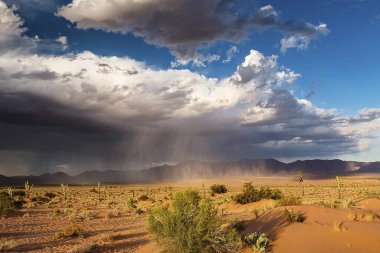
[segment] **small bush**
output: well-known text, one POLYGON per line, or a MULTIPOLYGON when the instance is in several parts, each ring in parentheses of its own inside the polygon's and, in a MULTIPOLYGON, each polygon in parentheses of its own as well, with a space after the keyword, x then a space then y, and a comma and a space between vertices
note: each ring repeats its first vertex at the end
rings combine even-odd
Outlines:
POLYGON ((32 203, 33 202, 37 202, 35 203, 41 204, 48 203, 50 200, 50 198, 46 197, 39 196, 31 198, 32 203))
POLYGON ((255 232, 254 233, 250 233, 245 236, 243 240, 245 243, 249 245, 254 252, 265 252, 268 248, 270 243, 270 239, 267 237, 265 233, 255 232))
POLYGON ((287 207, 284 211, 283 215, 286 219, 287 221, 292 222, 303 222, 305 219, 305 217, 297 212, 297 211, 291 209, 287 209, 287 207))
POLYGON ((258 201, 262 199, 274 199, 276 200, 281 198, 282 194, 280 190, 276 189, 271 189, 268 187, 261 187, 260 189, 256 189, 252 184, 253 183, 245 183, 243 187, 243 192, 235 196, 234 200, 238 203, 243 204, 251 203, 254 202, 258 201))
POLYGON ((281 197, 278 204, 281 206, 288 206, 301 205, 302 202, 300 197, 298 197, 291 195, 286 195, 281 197))
POLYGON ((56 197, 57 195, 55 193, 51 192, 47 192, 43 195, 46 197, 50 199, 52 199, 56 197))
POLYGON ((13 193, 14 198, 15 196, 24 197, 26 196, 25 192, 22 190, 15 190, 13 193))
POLYGON ((133 208, 137 208, 136 204, 135 206, 136 202, 134 199, 130 198, 131 199, 128 199, 127 203, 128 207, 133 208))
POLYGON ((78 245, 76 246, 71 249, 68 253, 89 253, 91 252, 98 247, 98 245, 94 243, 88 243, 90 244, 78 245))
POLYGON ((119 237, 122 235, 119 233, 109 232, 104 234, 103 234, 100 239, 101 241, 106 242, 110 242, 114 241, 119 237))
POLYGON ((211 195, 220 194, 226 193, 227 191, 227 189, 225 185, 219 184, 215 184, 210 187, 211 193, 211 195))
POLYGON ((241 248, 241 239, 236 230, 228 226, 223 225, 222 221, 217 217, 215 209, 210 199, 201 199, 199 192, 190 189, 183 192, 176 193, 170 207, 157 207, 149 210, 148 223, 148 229, 154 236, 156 240, 162 242, 167 252, 190 253, 219 252, 238 252, 241 248))
POLYGON ((137 199, 140 201, 145 201, 149 200, 149 197, 146 195, 142 195, 137 199))
POLYGON ((144 211, 142 209, 138 208, 137 208, 135 212, 136 214, 140 215, 144 213, 144 211))

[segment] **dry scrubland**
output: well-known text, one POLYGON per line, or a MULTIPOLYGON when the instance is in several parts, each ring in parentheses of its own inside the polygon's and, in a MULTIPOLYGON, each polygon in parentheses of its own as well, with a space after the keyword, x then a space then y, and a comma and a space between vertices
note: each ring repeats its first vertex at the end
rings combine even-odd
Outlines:
MULTIPOLYGON (((198 191, 201 205, 210 205, 210 212, 216 213, 213 218, 217 219, 222 230, 217 227, 211 232, 231 231, 229 241, 235 241, 240 246, 229 251, 253 252, 262 250, 279 252, 380 252, 380 180, 374 177, 351 177, 340 179, 340 200, 338 186, 336 180, 306 180, 300 184, 293 178, 208 179, 203 181, 183 182, 168 184, 134 185, 56 186, 34 186, 30 189, 29 196, 21 196, 26 189, 14 189, 2 188, 2 200, 9 199, 9 193, 14 200, 25 200, 20 209, 10 210, 3 206, 0 222, 0 250, 8 252, 160 252, 165 248, 165 243, 174 245, 169 239, 148 231, 149 213, 159 215, 151 217, 153 222, 160 215, 158 207, 162 206, 164 211, 170 209, 177 192, 182 192, 190 187, 198 191), (236 203, 236 196, 242 192, 244 183, 252 181, 256 190, 262 186, 278 189, 282 195, 280 200, 264 199, 252 203, 242 204, 236 203), (226 185, 227 193, 212 194, 209 187, 214 184, 226 185), (159 238, 161 245, 155 243, 155 238, 159 238), (204 198, 212 200, 207 202, 204 198)), ((211 246, 210 252, 225 252, 226 249, 211 246)), ((194 249, 187 252, 200 252, 194 249)), ((149 230, 154 233, 154 227, 149 230)))

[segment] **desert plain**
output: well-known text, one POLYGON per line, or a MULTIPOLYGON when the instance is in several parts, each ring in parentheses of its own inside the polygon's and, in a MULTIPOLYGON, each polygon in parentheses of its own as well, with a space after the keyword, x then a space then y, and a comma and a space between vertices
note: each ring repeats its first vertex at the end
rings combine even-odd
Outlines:
MULTIPOLYGON (((202 197, 210 198, 217 211, 217 216, 227 223, 239 224, 239 234, 243 236, 248 233, 257 232, 265 233, 271 242, 265 252, 283 253, 306 252, 322 252, 326 253, 349 252, 380 253, 380 178, 376 175, 340 177, 340 197, 336 179, 305 180, 301 183, 294 177, 265 177, 227 178, 195 180, 183 182, 152 184, 115 184, 83 185, 53 186, 34 186, 30 189, 29 197, 14 196, 13 198, 22 198, 24 202, 21 208, 1 215, 0 223, 1 251, 8 252, 133 252, 139 253, 162 252, 163 248, 147 230, 147 218, 150 208, 159 206, 170 205, 173 195, 188 188, 197 189, 202 197), (242 192, 243 185, 251 181, 254 187, 267 187, 280 190, 283 195, 299 197, 300 203, 290 206, 282 206, 278 200, 266 199, 246 204, 238 204, 233 197, 242 192), (291 210, 304 218, 302 222, 291 222, 284 216, 284 209, 291 210), (222 194, 211 194, 210 186, 216 184, 224 184, 228 191, 222 194)), ((254 252, 250 247, 244 246, 241 252, 254 252)), ((23 187, 13 189, 14 192, 26 191, 23 187)), ((2 187, 1 192, 7 192, 10 188, 2 187)))

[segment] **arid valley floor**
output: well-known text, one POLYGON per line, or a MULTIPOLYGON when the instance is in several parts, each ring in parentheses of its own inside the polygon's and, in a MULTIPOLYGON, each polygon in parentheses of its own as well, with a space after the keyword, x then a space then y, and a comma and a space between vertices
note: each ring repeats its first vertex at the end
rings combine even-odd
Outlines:
MULTIPOLYGON (((269 250, 276 253, 313 252, 335 253, 340 252, 351 253, 380 253, 380 178, 369 175, 358 177, 341 177, 341 198, 338 200, 338 189, 334 179, 306 180, 301 184, 293 178, 262 178, 208 179, 190 182, 180 182, 169 184, 131 185, 68 186, 66 200, 60 186, 35 186, 31 189, 29 198, 24 197, 26 202, 21 209, 1 216, 0 223, 1 248, 5 251, 8 245, 12 246, 5 252, 138 252, 142 253, 161 252, 160 246, 155 243, 147 230, 147 211, 150 207, 170 204, 172 194, 190 187, 198 189, 201 195, 210 196, 210 185, 217 183, 226 185, 228 192, 211 196, 212 201, 218 210, 218 215, 227 222, 242 221, 240 235, 257 231, 266 233, 271 241, 269 250), (241 192, 243 184, 251 181, 255 187, 266 186, 279 189, 283 194, 301 197, 303 204, 289 207, 279 206, 276 200, 261 200, 257 202, 242 205, 235 202, 232 197, 241 192), (285 207, 295 210, 306 219, 302 222, 288 222, 283 215, 285 207), (70 227, 79 230, 79 236, 63 236, 70 227)), ((249 248, 245 247, 242 252, 253 252, 249 248)), ((6 192, 7 188, 1 188, 6 192)))

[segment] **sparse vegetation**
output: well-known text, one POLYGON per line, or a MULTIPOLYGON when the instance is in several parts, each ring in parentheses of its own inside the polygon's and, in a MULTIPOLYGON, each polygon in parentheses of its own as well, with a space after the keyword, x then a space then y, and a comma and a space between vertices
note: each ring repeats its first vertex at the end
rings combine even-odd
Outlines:
POLYGON ((0 214, 6 214, 14 211, 21 208, 23 204, 23 201, 15 200, 10 197, 8 193, 4 192, 1 194, 0 195, 0 214))
POLYGON ((283 196, 282 196, 278 203, 281 206, 291 206, 300 205, 302 202, 301 198, 291 195, 285 195, 283 196))
POLYGON ((93 250, 97 248, 98 245, 94 243, 88 243, 86 244, 74 246, 74 248, 73 248, 68 252, 71 253, 89 253, 93 251, 93 250))
POLYGON ((18 245, 18 244, 15 240, 9 239, 0 239, 0 251, 2 251, 6 252, 6 251, 15 249, 18 245))
POLYGON ((166 243, 163 245, 168 252, 181 252, 185 253, 198 252, 237 252, 241 247, 241 240, 235 229, 228 226, 223 226, 222 221, 217 218, 214 207, 209 199, 201 199, 198 191, 189 189, 185 191, 176 193, 173 201, 171 207, 157 207, 150 210, 148 218, 148 229, 158 241, 166 243))

